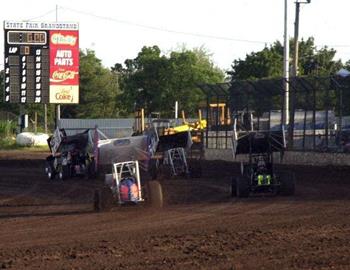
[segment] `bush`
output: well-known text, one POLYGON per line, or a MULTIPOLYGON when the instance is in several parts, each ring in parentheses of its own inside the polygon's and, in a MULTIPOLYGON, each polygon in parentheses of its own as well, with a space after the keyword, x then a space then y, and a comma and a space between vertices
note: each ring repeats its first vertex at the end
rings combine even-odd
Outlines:
POLYGON ((6 138, 11 136, 14 135, 14 130, 16 129, 17 123, 15 123, 12 121, 0 121, 0 136, 2 137, 6 137, 6 138))
POLYGON ((14 132, 16 128, 16 123, 12 122, 14 121, 0 120, 0 149, 10 149, 14 147, 16 143, 15 140, 15 134, 14 132))
POLYGON ((7 137, 1 137, 0 140, 0 150, 6 150, 13 149, 17 148, 16 143, 15 137, 10 137, 11 136, 7 137))

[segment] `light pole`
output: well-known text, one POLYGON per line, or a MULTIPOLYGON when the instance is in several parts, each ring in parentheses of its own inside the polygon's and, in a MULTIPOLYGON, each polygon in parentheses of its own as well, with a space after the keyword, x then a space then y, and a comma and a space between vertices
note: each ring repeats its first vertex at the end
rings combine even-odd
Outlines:
MULTIPOLYGON (((60 104, 57 104, 56 109, 56 128, 59 128, 59 124, 61 117, 61 111, 60 104)), ((58 5, 56 5, 56 12, 55 16, 56 18, 56 22, 58 22, 58 5)))
POLYGON ((289 121, 289 86, 288 82, 289 78, 289 46, 288 29, 287 25, 288 13, 288 0, 285 0, 284 9, 284 47, 283 64, 283 68, 284 88, 284 111, 285 109, 283 123, 284 125, 288 125, 289 121))
POLYGON ((298 66, 299 48, 298 38, 299 36, 299 20, 300 8, 300 4, 308 4, 312 1, 310 0, 302 1, 298 0, 294 3, 296 4, 296 8, 294 30, 294 47, 293 66, 293 74, 292 74, 295 78, 298 74, 298 66))

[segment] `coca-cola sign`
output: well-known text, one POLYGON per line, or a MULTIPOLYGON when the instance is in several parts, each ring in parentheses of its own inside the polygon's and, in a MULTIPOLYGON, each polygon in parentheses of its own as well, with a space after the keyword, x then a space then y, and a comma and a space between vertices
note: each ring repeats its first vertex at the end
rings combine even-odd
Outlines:
POLYGON ((65 70, 59 71, 61 70, 57 70, 53 72, 51 80, 52 82, 59 83, 69 80, 75 80, 75 79, 79 73, 75 71, 69 70, 65 70))
POLYGON ((50 31, 50 103, 78 103, 79 97, 79 52, 78 31, 50 31), (66 86, 64 87, 57 87, 55 86, 66 86))
POLYGON ((50 100, 54 100, 56 102, 54 103, 66 104, 70 104, 79 103, 79 90, 78 86, 62 85, 63 86, 58 85, 54 85, 50 87, 50 100))

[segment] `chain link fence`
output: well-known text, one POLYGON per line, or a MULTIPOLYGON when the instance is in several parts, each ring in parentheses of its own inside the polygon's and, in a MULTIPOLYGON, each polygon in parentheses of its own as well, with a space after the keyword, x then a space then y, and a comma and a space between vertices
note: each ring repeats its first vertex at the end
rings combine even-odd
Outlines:
MULTIPOLYGON (((292 77, 288 82, 290 94, 289 105, 288 124, 284 126, 287 131, 288 145, 288 150, 307 151, 338 152, 350 152, 350 77, 332 76, 328 77, 292 77)), ((253 124, 255 129, 265 128, 272 130, 282 127, 285 113, 284 101, 285 97, 285 79, 273 79, 234 81, 225 84, 205 85, 199 86, 206 95, 207 105, 205 116, 209 124, 205 139, 207 148, 219 149, 224 148, 231 148, 230 139, 232 135, 232 122, 233 114, 239 111, 252 112, 254 116, 253 124), (225 103, 226 107, 220 116, 219 112, 212 114, 213 103, 219 107, 219 103, 225 103)))

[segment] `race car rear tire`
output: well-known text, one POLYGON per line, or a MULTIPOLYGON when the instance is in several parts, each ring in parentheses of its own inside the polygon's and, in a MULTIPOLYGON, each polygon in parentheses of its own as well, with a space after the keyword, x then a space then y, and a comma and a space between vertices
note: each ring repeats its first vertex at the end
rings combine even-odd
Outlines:
POLYGON ((162 187, 159 181, 149 181, 148 184, 148 194, 149 204, 153 207, 158 208, 162 208, 163 206, 163 196, 162 187))
POLYGON ((109 210, 113 207, 115 200, 112 191, 109 187, 103 187, 103 188, 95 190, 94 195, 93 202, 95 211, 100 212, 109 210))
POLYGON ((148 167, 149 166, 148 170, 151 178, 153 180, 157 179, 158 175, 159 165, 159 160, 155 159, 150 159, 149 163, 148 167))
POLYGON ((236 179, 236 196, 239 198, 244 198, 249 196, 250 190, 249 182, 249 178, 244 176, 238 176, 236 179))

